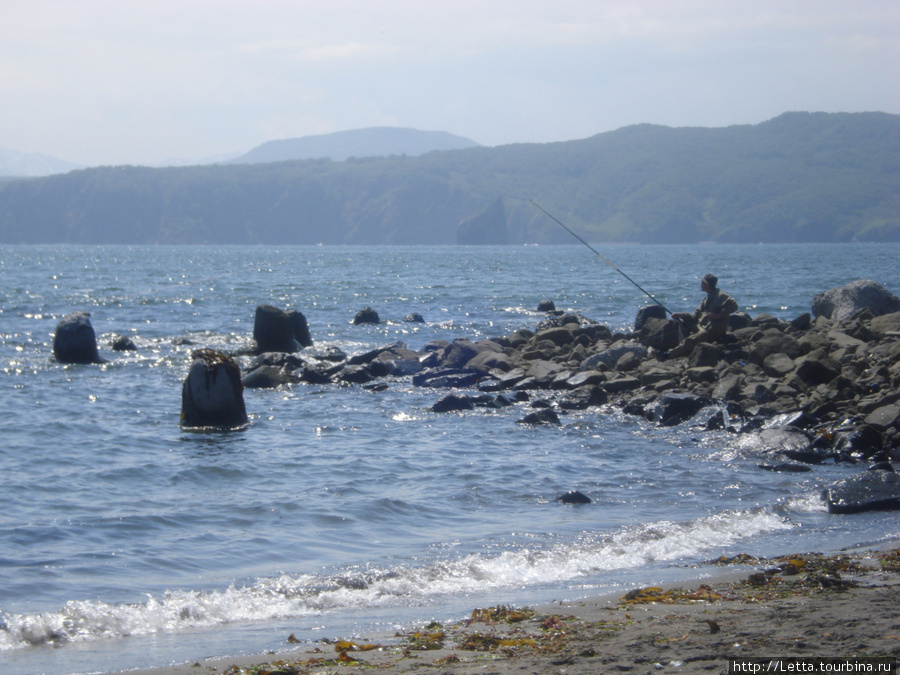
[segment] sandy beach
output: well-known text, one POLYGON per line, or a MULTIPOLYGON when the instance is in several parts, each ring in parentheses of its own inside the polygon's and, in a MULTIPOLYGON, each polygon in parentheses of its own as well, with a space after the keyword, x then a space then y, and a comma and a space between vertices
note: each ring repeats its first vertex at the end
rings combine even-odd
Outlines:
POLYGON ((292 636, 286 635, 284 653, 214 660, 149 670, 129 671, 132 675, 314 675, 381 673, 388 675, 418 673, 500 675, 551 673, 574 675, 610 672, 649 673, 739 672, 739 667, 753 668, 753 659, 780 660, 782 672, 877 672, 877 659, 900 659, 900 549, 831 555, 801 554, 764 560, 744 556, 716 561, 723 568, 721 577, 666 587, 636 588, 623 595, 532 608, 508 606, 473 608, 471 618, 451 625, 431 624, 372 640, 349 636, 308 645, 291 644, 292 636), (808 666, 827 658, 839 660, 826 665, 827 670, 809 671, 808 666))

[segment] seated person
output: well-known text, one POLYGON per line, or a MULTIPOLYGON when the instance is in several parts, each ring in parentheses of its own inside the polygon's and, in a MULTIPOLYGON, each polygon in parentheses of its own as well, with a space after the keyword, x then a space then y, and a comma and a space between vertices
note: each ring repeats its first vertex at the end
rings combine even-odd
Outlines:
POLYGON ((724 336, 728 328, 728 319, 731 313, 735 312, 738 308, 736 301, 730 296, 717 288, 718 278, 711 274, 706 274, 701 281, 701 290, 707 294, 693 314, 683 313, 673 313, 672 318, 681 323, 688 331, 695 331, 699 325, 699 330, 687 336, 679 346, 669 352, 669 357, 689 356, 696 345, 702 342, 717 342, 724 336))

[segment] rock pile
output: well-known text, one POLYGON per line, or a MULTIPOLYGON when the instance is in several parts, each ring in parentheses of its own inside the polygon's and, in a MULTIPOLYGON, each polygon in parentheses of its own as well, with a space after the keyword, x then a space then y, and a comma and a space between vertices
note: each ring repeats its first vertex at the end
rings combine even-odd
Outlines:
MULTIPOLYGON (((553 311, 533 330, 521 329, 502 337, 473 341, 465 338, 432 342, 415 352, 399 341, 352 357, 264 355, 265 363, 255 363, 244 380, 248 385, 268 371, 270 386, 291 382, 358 384, 375 388, 375 381, 390 377, 409 377, 415 386, 455 390, 439 397, 432 409, 437 412, 505 407, 529 400, 531 408, 520 422, 558 424, 565 413, 608 404, 666 427, 687 422, 709 429, 723 429, 747 435, 747 447, 753 447, 766 462, 762 467, 782 471, 805 470, 803 465, 832 461, 870 463, 900 458, 900 310, 900 301, 870 282, 854 282, 851 286, 821 294, 814 314, 804 314, 790 321, 763 314, 753 317, 740 313, 731 318, 731 330, 720 344, 700 343, 688 357, 669 359, 665 352, 678 341, 678 326, 655 306, 639 311, 633 332, 616 333, 584 316, 553 311)), ((846 511, 857 507, 835 506, 846 511)))

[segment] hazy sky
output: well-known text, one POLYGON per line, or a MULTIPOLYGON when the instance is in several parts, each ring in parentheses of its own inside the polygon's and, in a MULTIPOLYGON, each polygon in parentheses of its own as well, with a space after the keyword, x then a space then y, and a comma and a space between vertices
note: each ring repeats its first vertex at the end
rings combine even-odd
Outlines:
POLYGON ((0 147, 21 152, 40 152, 81 164, 151 164, 174 158, 197 159, 247 150, 269 140, 374 126, 397 126, 453 132, 486 145, 571 140, 641 122, 680 126, 719 126, 761 122, 788 110, 900 112, 900 0, 538 0, 0 0, 0 147))

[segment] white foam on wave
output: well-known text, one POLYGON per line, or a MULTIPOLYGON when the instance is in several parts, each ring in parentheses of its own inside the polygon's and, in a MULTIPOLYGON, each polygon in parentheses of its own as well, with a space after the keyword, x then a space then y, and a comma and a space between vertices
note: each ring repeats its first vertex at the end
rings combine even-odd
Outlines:
POLYGON ((572 541, 511 549, 496 553, 472 553, 456 559, 440 560, 418 566, 400 566, 388 569, 353 569, 334 575, 287 574, 259 579, 252 584, 211 591, 172 591, 138 604, 113 605, 97 601, 69 601, 60 611, 30 615, 0 614, 0 651, 42 644, 56 644, 169 632, 236 622, 254 622, 322 614, 331 611, 420 604, 451 595, 565 582, 614 570, 633 569, 659 562, 695 559, 739 540, 794 527, 786 518, 762 508, 743 511, 728 511, 685 522, 665 521, 623 528, 611 533, 586 532, 572 541))

